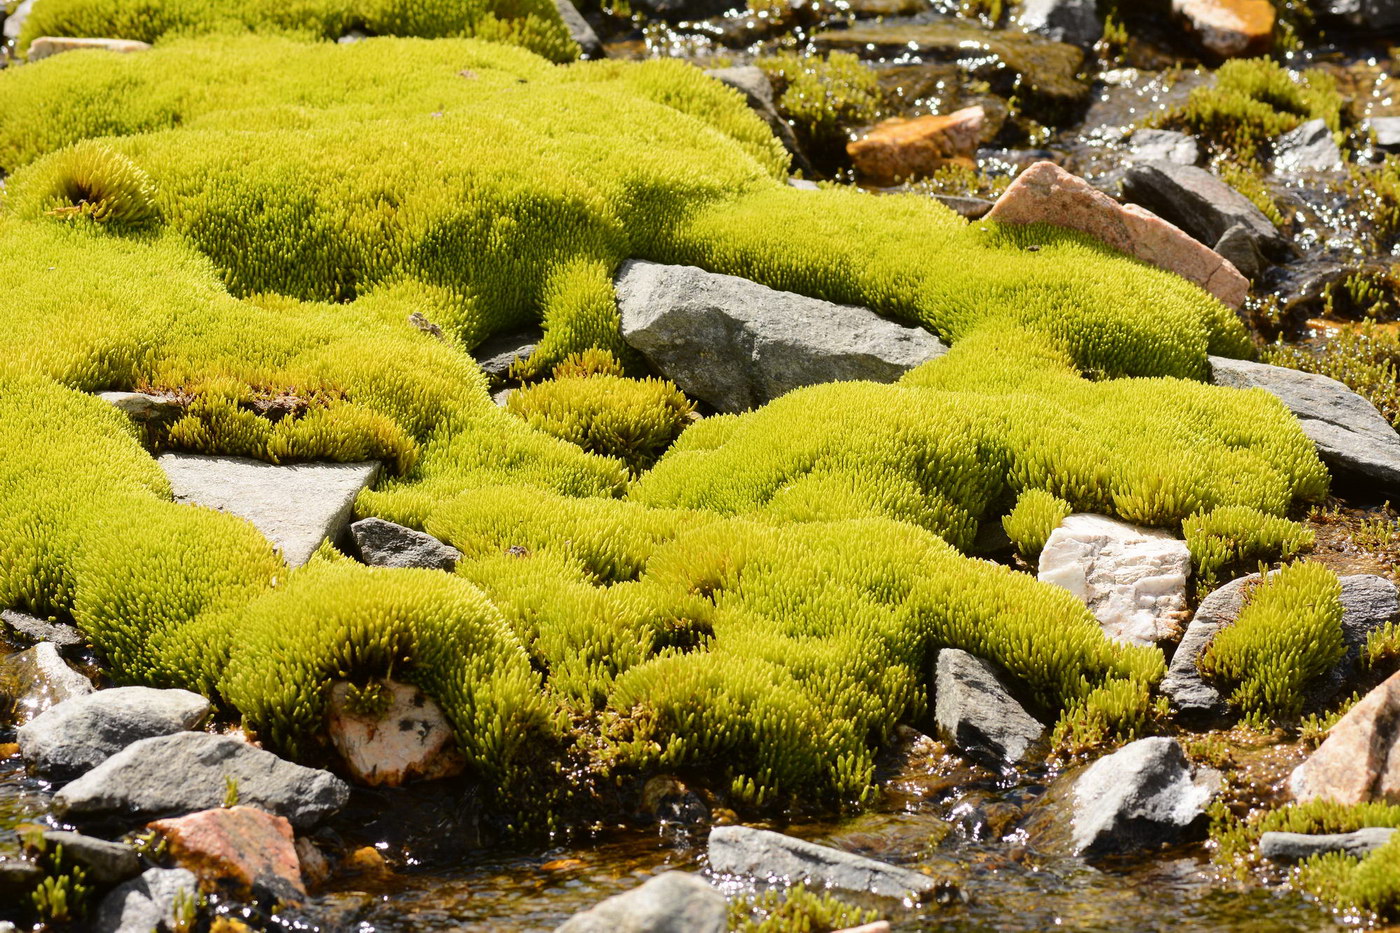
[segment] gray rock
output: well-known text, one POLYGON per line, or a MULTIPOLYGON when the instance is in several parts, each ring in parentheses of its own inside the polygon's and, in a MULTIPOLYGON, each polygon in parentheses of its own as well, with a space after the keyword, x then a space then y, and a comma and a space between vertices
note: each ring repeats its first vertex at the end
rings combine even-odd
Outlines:
POLYGON ((810 384, 851 380, 891 382, 913 367, 944 354, 948 349, 925 329, 893 323, 864 308, 845 306, 772 289, 738 277, 710 273, 698 268, 630 260, 621 266, 616 282, 624 339, 689 395, 703 400, 726 413, 757 407, 793 389, 810 384))
POLYGON ((125 843, 108 841, 70 831, 50 830, 43 834, 45 852, 52 852, 61 846, 64 864, 75 864, 82 867, 90 880, 102 885, 113 885, 134 877, 141 873, 141 864, 136 851, 125 843))
POLYGON ((945 647, 939 654, 936 666, 936 692, 935 717, 941 738, 959 748, 970 757, 993 766, 1022 761, 1044 733, 1044 727, 1011 696, 997 672, 987 663, 964 651, 945 647))
POLYGON ((364 563, 374 566, 398 568, 422 568, 452 571, 463 556, 459 550, 423 532, 377 518, 370 517, 351 524, 351 532, 364 563))
POLYGON ((157 421, 178 418, 185 409, 175 397, 128 391, 107 391, 98 393, 98 397, 112 405, 135 420, 142 421, 157 421))
POLYGON ((182 903, 191 904, 198 898, 197 876, 185 869, 150 868, 138 877, 112 890, 102 901, 93 928, 96 933, 151 933, 156 930, 174 928, 182 903))
POLYGON ((1075 855, 1097 856, 1154 847, 1181 839, 1204 815, 1204 807, 1220 787, 1221 774, 1205 767, 1194 775, 1177 740, 1164 737, 1140 739, 1094 762, 1074 781, 1073 798, 1072 837, 1075 855))
POLYGON ((511 367, 518 360, 528 359, 543 338, 543 333, 538 327, 491 336, 471 352, 493 386, 509 380, 511 367))
POLYGON ((60 780, 70 780, 89 770, 136 741, 191 729, 210 712, 210 702, 199 694, 177 689, 164 690, 135 686, 103 690, 59 703, 20 728, 17 734, 21 752, 28 766, 39 775, 60 780))
POLYGON ((54 798, 55 809, 66 819, 79 825, 100 824, 116 821, 141 822, 223 806, 231 779, 236 785, 239 802, 286 817, 296 828, 308 827, 342 808, 348 800, 349 785, 328 772, 299 766, 231 736, 186 732, 137 741, 59 791, 54 798))
POLYGON ((29 892, 41 882, 45 876, 43 869, 33 862, 12 857, 0 859, 0 903, 18 904, 28 898, 29 892))
POLYGON ((638 888, 610 897, 588 910, 574 916, 557 928, 556 933, 724 933, 728 928, 728 905, 725 897, 697 875, 678 871, 668 871, 652 878, 638 888))
POLYGON ((1315 707, 1320 707, 1347 689, 1360 672, 1361 654, 1371 632, 1400 617, 1400 592, 1388 579, 1372 574, 1340 576, 1343 614, 1341 624, 1343 637, 1347 650, 1345 657, 1309 691, 1309 704, 1315 707))
POLYGON ((1164 160, 1181 165, 1195 165, 1199 159, 1199 148, 1195 139, 1189 135, 1175 131, 1156 129, 1139 129, 1132 134, 1128 141, 1130 152, 1126 159, 1131 162, 1164 160))
POLYGON ((936 194, 932 196, 936 201, 953 210, 960 215, 970 220, 981 218, 991 210, 995 202, 983 198, 936 194))
POLYGON ((1259 853, 1264 857, 1278 861, 1298 861, 1317 855, 1333 852, 1342 852, 1353 857, 1362 858, 1386 844, 1398 830, 1391 828, 1367 827, 1353 832, 1341 834, 1308 834, 1276 831, 1262 833, 1259 842, 1259 853))
POLYGON ((1220 716, 1228 712, 1225 700, 1216 689, 1205 682, 1197 668, 1197 662, 1217 632, 1236 618, 1243 605, 1248 588, 1259 580, 1258 573, 1236 579, 1214 590, 1201 601, 1172 657, 1168 672, 1160 687, 1179 713, 1189 716, 1220 716))
POLYGON ((1382 149, 1393 150, 1400 150, 1400 116, 1392 116, 1388 117, 1374 117, 1369 120, 1368 124, 1375 138, 1375 145, 1382 149))
POLYGON ((55 645, 49 642, 42 642, 29 649, 0 658, 0 719, 22 725, 58 703, 93 692, 93 685, 86 677, 71 668, 61 657, 55 645))
POLYGON ((1320 5, 1321 10, 1333 16, 1341 17, 1354 26, 1377 30, 1394 28, 1400 25, 1400 0, 1324 0, 1320 5))
POLYGON ((1216 252, 1231 263, 1248 279, 1255 280, 1268 268, 1269 263, 1260 251, 1257 241, 1243 224, 1235 224, 1226 231, 1213 247, 1216 252))
POLYGON ((342 463, 312 463, 277 465, 244 458, 170 453, 157 459, 170 480, 175 500, 231 513, 247 519, 278 549, 293 569, 304 564, 325 539, 336 540, 347 526, 357 494, 376 480, 381 466, 378 462, 342 463))
POLYGON ((1017 20, 1019 26, 1028 32, 1038 33, 1051 39, 1088 49, 1092 47, 1102 35, 1102 25, 1097 16, 1095 0, 1023 0, 1017 20))
POLYGON ((5 41, 12 42, 17 40, 25 22, 32 11, 35 0, 23 0, 10 15, 4 18, 3 25, 3 37, 5 41))
POLYGON ((691 20, 700 20, 723 14, 729 10, 743 7, 742 0, 633 0, 632 9, 644 11, 656 17, 670 21, 691 20))
POLYGON ((602 44, 592 27, 570 0, 554 0, 559 14, 571 36, 580 47, 584 59, 597 59, 605 56, 602 44))
POLYGON ((1259 363, 1215 357, 1210 357, 1214 384, 1239 388, 1260 388, 1278 397, 1299 420, 1304 431, 1315 444, 1322 459, 1333 469, 1373 481, 1387 491, 1400 490, 1400 436, 1373 405, 1338 381, 1325 376, 1259 363))
POLYGON ((788 122, 781 117, 775 106, 771 83, 765 73, 757 66, 747 65, 706 70, 705 74, 742 93, 748 106, 767 123, 774 134, 794 158, 798 168, 811 175, 814 170, 788 122))
POLYGON ((944 897, 953 892, 948 884, 921 873, 770 831, 738 826, 716 826, 710 832, 708 854, 710 869, 717 874, 741 876, 760 880, 781 879, 784 884, 802 883, 814 889, 827 889, 888 899, 919 901, 944 897))
POLYGON ((1266 256, 1281 258, 1291 254, 1291 246, 1262 212, 1244 196, 1204 169, 1163 160, 1155 160, 1132 165, 1124 175, 1122 190, 1124 199, 1145 207, 1179 227, 1205 245, 1214 245, 1233 225, 1242 224, 1266 256))
POLYGON ((15 610, 2 610, 0 614, 0 622, 5 628, 7 635, 24 644, 47 642, 51 643, 63 653, 82 648, 84 644, 83 638, 75 626, 63 623, 55 623, 15 610))
POLYGON ((790 177, 788 181, 788 185, 793 188, 800 190, 814 191, 821 190, 820 186, 817 182, 806 179, 794 177, 790 177))
POLYGON ((1274 142, 1274 171, 1294 172, 1339 170, 1342 166, 1342 153, 1325 122, 1319 118, 1304 122, 1293 130, 1277 138, 1274 142))

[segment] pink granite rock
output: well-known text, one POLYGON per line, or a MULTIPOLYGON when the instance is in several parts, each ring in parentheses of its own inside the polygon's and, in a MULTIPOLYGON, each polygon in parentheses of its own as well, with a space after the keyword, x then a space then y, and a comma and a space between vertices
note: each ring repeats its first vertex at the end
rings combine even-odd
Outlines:
POLYGON ((1289 777, 1289 788, 1298 802, 1325 799, 1348 805, 1371 801, 1400 803, 1400 673, 1396 673, 1369 693, 1330 729, 1326 741, 1289 777))
POLYGON ((164 836, 171 856, 179 866, 193 872, 207 889, 228 888, 242 895, 252 893, 290 903, 300 901, 306 894, 290 823, 284 818, 252 807, 236 806, 197 812, 178 818, 155 821, 148 825, 164 836))
POLYGON ((1135 205, 1121 205, 1080 178, 1044 160, 1027 167, 1002 194, 985 219, 1014 224, 1042 222, 1077 230, 1095 237, 1114 248, 1194 282, 1233 309, 1241 307, 1248 290, 1248 281, 1230 262, 1177 227, 1145 209, 1135 205))

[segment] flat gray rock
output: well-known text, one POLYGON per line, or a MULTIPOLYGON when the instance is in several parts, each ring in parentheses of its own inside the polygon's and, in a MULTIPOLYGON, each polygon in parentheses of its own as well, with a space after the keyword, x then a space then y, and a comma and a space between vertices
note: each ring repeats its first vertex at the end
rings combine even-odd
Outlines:
POLYGON ((117 884, 141 873, 141 866, 136 851, 125 843, 109 841, 69 831, 50 830, 43 833, 45 852, 52 852, 61 847, 63 864, 75 864, 83 868, 90 880, 103 885, 117 884))
POLYGON ((1264 832, 1259 839, 1259 855, 1278 861, 1299 861, 1316 855, 1334 852, 1341 852, 1357 858, 1362 858, 1389 842, 1397 830, 1392 828, 1368 827, 1353 832, 1341 834, 1308 834, 1288 832, 1264 832))
POLYGON ((1122 189, 1124 199, 1147 208, 1208 246, 1215 244, 1226 231, 1237 224, 1242 224, 1266 256, 1281 258, 1291 254, 1290 244, 1259 209, 1243 195, 1206 170, 1165 160, 1155 160, 1133 164, 1124 175, 1122 189))
POLYGON ((377 518, 370 517, 351 524, 351 532, 364 563, 372 566, 398 568, 422 568, 452 571, 463 556, 459 550, 423 532, 377 518))
POLYGON ((153 931, 173 928, 177 918, 176 910, 180 901, 194 902, 199 896, 197 879, 194 874, 185 869, 150 868, 138 877, 115 888, 102 900, 93 928, 96 933, 149 933, 153 931))
POLYGON ((1093 46, 1102 35, 1102 25, 1098 17, 1094 0, 1022 0, 1016 22, 1025 31, 1035 33, 1057 41, 1087 49, 1093 46))
POLYGON ((278 465, 243 458, 169 453, 157 460, 170 479, 175 501, 213 508, 243 517, 253 524, 283 555, 290 567, 302 566, 325 539, 336 539, 347 526, 357 494, 375 481, 380 469, 379 462, 339 463, 324 462, 278 465))
POLYGON ((239 802, 283 816, 298 828, 308 827, 342 808, 349 798, 349 785, 329 772, 302 767, 231 736, 184 732, 137 741, 57 792, 53 807, 67 820, 80 825, 120 822, 129 824, 219 807, 225 802, 230 780, 235 782, 239 802))
POLYGON ((21 753, 29 767, 39 775, 58 780, 70 780, 89 770, 136 741, 191 729, 210 712, 210 702, 199 694, 177 689, 166 690, 135 686, 108 689, 69 699, 52 707, 20 728, 17 733, 21 753))
POLYGON ((94 688, 89 679, 65 663, 54 643, 42 642, 33 647, 0 658, 0 721, 9 721, 21 726, 51 707, 66 700, 94 692, 94 688))
POLYGON ((61 653, 84 647, 84 640, 76 627, 63 623, 56 623, 16 610, 2 610, 0 614, 0 624, 4 627, 6 635, 24 644, 32 644, 46 642, 52 643, 61 653))
POLYGON ((951 892, 948 884, 921 873, 836 849, 770 831, 739 826, 716 826, 711 830, 708 847, 709 868, 717 874, 740 876, 761 881, 780 880, 784 884, 805 884, 812 889, 826 889, 887 899, 920 901, 942 897, 951 892))
POLYGON ((944 354, 948 349, 928 331, 891 322, 862 307, 844 306, 768 288, 743 278, 711 273, 698 268, 630 260, 620 268, 616 282, 624 339, 687 394, 703 400, 724 413, 753 409, 795 388, 818 383, 857 380, 891 383, 917 365, 944 354))
POLYGON ((946 648, 939 652, 936 668, 936 691, 935 716, 940 738, 962 750, 970 758, 995 767, 1024 760, 1044 733, 1044 726, 1028 713, 1009 693, 1000 676, 989 664, 964 651, 946 648))
POLYGON ((1199 158, 1199 147, 1194 137, 1176 131, 1157 129, 1139 129, 1134 132, 1128 140, 1130 151, 1127 158, 1131 162, 1164 160, 1181 165, 1195 165, 1199 158))
POLYGON ((1386 490, 1400 490, 1400 436, 1373 405, 1338 381, 1324 376, 1271 365, 1211 356, 1212 381, 1217 385, 1239 388, 1260 388, 1278 397, 1299 420, 1304 431, 1317 447, 1319 455, 1330 467, 1374 481, 1386 490))
POLYGON ((1293 130, 1278 137, 1274 142, 1274 170, 1285 172, 1324 171, 1340 170, 1344 165, 1341 151, 1334 139, 1330 130, 1321 118, 1306 121, 1293 130))
POLYGON ((1074 782, 1071 836, 1075 854, 1094 856, 1151 848, 1181 839, 1205 814, 1205 806, 1220 788, 1221 775, 1210 768, 1194 774, 1177 740, 1165 737, 1140 739, 1094 762, 1074 782))
POLYGON ((606 899, 588 910, 574 916, 556 929, 556 933, 724 933, 728 928, 728 904, 725 897, 698 875, 677 871, 669 871, 656 876, 637 888, 606 899))

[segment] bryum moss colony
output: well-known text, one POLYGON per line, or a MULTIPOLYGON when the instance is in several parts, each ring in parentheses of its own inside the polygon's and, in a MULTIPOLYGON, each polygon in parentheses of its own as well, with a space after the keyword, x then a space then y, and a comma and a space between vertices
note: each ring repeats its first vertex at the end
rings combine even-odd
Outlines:
MULTIPOLYGON (((0 603, 73 615, 122 681, 187 686, 212 695, 280 749, 305 752, 317 733, 330 683, 393 674, 421 685, 444 705, 477 772, 507 794, 582 756, 601 771, 702 768, 726 776, 738 801, 858 800, 870 790, 874 752, 897 724, 925 716, 932 652, 953 645, 998 663, 1077 734, 1140 729, 1164 666, 1160 651, 1111 643, 1071 594, 963 554, 1020 502, 1009 525, 1030 551, 1065 506, 1177 529, 1190 516, 1232 507, 1271 517, 1325 495, 1327 476, 1297 424, 1270 395, 1205 386, 1206 353, 1246 354, 1246 334, 1230 312, 1188 283, 1063 230, 971 225, 927 199, 787 188, 784 153, 737 96, 679 62, 551 64, 520 49, 469 40, 376 39, 346 47, 250 36, 170 43, 137 57, 74 53, 0 74, 0 164, 12 171, 0 227, 0 603), (620 345, 610 276, 626 257, 693 264, 924 324, 954 346, 895 385, 839 384, 801 389, 756 412, 699 421, 641 476, 493 406, 467 349, 496 330, 540 321, 547 335, 525 369, 539 375, 579 351, 554 384, 623 378, 585 363, 620 345), (363 568, 324 550, 310 566, 290 572, 252 527, 227 515, 171 504, 167 484, 129 423, 85 392, 112 388, 168 390, 189 403, 160 444, 280 460, 386 458, 394 474, 359 499, 358 510, 425 529, 463 550, 457 575, 363 568), (295 398, 295 413, 275 422, 257 416, 258 400, 295 398), (443 329, 440 339, 409 324, 416 311, 443 329)), ((638 389, 638 425, 677 399, 638 389)), ((573 391, 568 417, 598 420, 592 393, 573 391)))

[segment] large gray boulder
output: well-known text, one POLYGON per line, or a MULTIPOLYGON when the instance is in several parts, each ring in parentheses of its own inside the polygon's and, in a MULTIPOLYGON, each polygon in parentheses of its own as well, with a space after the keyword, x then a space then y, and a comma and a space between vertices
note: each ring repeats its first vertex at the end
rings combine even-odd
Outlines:
POLYGON ((22 725, 58 703, 93 692, 94 688, 89 679, 65 663, 54 643, 42 642, 31 648, 0 658, 0 720, 22 725))
POLYGON ((557 928, 556 933, 724 933, 728 928, 728 905, 725 897, 697 875, 678 871, 670 871, 656 876, 637 888, 609 898, 573 917, 557 928))
POLYGON ((351 532, 364 563, 380 567, 437 569, 452 571, 463 556, 459 550, 423 532, 377 518, 370 517, 351 524, 351 532))
POLYGON ((936 666, 935 684, 936 688, 935 716, 940 738, 958 748, 971 758, 995 767, 1024 760, 1044 734, 1044 726, 1027 712, 1010 694, 997 671, 984 661, 962 650, 947 648, 940 651, 936 666))
POLYGON ((158 462, 169 478, 175 500, 225 511, 247 519, 275 546, 280 549, 290 567, 302 566, 324 540, 335 540, 347 526, 356 496, 377 478, 380 468, 379 462, 341 463, 312 463, 277 465, 244 458, 172 453, 161 456, 158 462))
POLYGON ((1216 244, 1225 232, 1237 224, 1242 224, 1258 244, 1262 253, 1276 259, 1286 257, 1292 251, 1289 242, 1260 210, 1243 195, 1206 170, 1165 160, 1135 163, 1124 174, 1122 189, 1124 199, 1142 206, 1174 224, 1205 245, 1216 244))
POLYGON ((1210 360, 1214 384, 1238 388, 1260 388, 1279 398, 1299 420, 1304 431, 1315 444, 1322 459, 1335 470, 1373 481, 1388 491, 1400 490, 1400 436, 1373 405, 1338 381, 1325 376, 1271 365, 1212 356, 1210 360))
POLYGON ((1299 861, 1317 855, 1333 852, 1341 852, 1356 858, 1362 858, 1386 844, 1398 830, 1393 828, 1367 827, 1350 833, 1328 834, 1309 834, 1289 832, 1264 832, 1259 839, 1259 855, 1278 861, 1299 861))
POLYGON ((299 766, 231 736, 186 732, 137 741, 57 792, 53 806, 65 820, 81 825, 147 821, 223 806, 231 787, 236 790, 238 801, 286 817, 296 828, 305 828, 340 810, 348 800, 349 785, 329 772, 299 766))
POLYGON ((70 780, 87 771, 134 742, 193 728, 210 712, 210 702, 199 694, 177 689, 164 690, 135 686, 104 690, 67 700, 52 707, 20 728, 17 735, 21 753, 29 767, 39 775, 58 780, 70 780))
POLYGON ((897 324, 863 308, 840 305, 766 287, 745 279, 707 272, 698 268, 632 260, 623 264, 615 281, 624 339, 688 395, 701 399, 723 412, 737 412, 757 407, 797 387, 819 383, 854 380, 893 382, 910 369, 948 351, 938 339, 924 329, 897 324))
POLYGON ((1071 832, 1074 854, 1097 856, 1150 848, 1179 840, 1204 817, 1206 803, 1220 790, 1221 774, 1206 767, 1194 774, 1178 742, 1168 737, 1151 737, 1134 742, 1094 762, 1074 781, 1071 832))
POLYGON ((1024 30, 1042 35, 1054 40, 1087 49, 1092 47, 1102 35, 1102 24, 1097 17, 1095 0, 1022 0, 1016 23, 1024 30))
POLYGON ((762 880, 781 879, 784 884, 804 884, 810 887, 898 900, 911 899, 917 901, 943 898, 954 892, 948 884, 925 874, 770 831, 738 826, 716 826, 711 831, 708 847, 709 866, 714 873, 762 880))
POLYGON ((1330 130, 1321 118, 1306 121, 1293 130, 1278 137, 1274 142, 1274 170, 1284 172, 1331 171, 1343 168, 1343 156, 1330 130))
POLYGON ((156 930, 182 928, 178 925, 181 911, 190 909, 197 901, 199 894, 197 876, 185 869, 150 868, 138 877, 115 888, 104 898, 97 914, 93 929, 98 933, 151 933, 156 930))
POLYGON ((75 864, 83 868, 89 879, 99 884, 108 885, 119 883, 135 876, 141 872, 141 865, 135 849, 123 843, 109 841, 69 831, 49 830, 42 834, 45 852, 54 852, 61 846, 63 864, 75 864))

